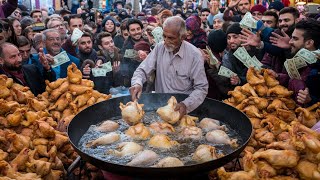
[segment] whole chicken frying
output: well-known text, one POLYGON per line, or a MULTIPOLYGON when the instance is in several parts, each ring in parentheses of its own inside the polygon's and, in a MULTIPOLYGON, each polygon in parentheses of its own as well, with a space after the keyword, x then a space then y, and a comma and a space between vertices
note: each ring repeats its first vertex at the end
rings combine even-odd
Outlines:
POLYGON ((133 126, 129 127, 127 131, 126 130, 126 135, 127 135, 134 139, 140 140, 144 140, 148 139, 151 135, 150 130, 146 127, 142 124, 144 123, 140 123, 133 126))
POLYGON ((264 159, 271 165, 275 168, 277 169, 285 167, 291 167, 289 168, 295 167, 298 163, 300 157, 299 156, 298 152, 294 150, 279 150, 270 149, 263 151, 259 152, 259 151, 254 153, 253 155, 254 159, 264 159))
POLYGON ((129 163, 126 164, 129 166, 147 166, 151 165, 157 161, 159 157, 154 151, 148 150, 144 150, 136 155, 129 163))
POLYGON ((165 134, 167 134, 175 132, 175 130, 173 126, 172 125, 165 122, 155 122, 151 124, 149 125, 151 126, 149 126, 151 130, 153 130, 154 133, 165 134))
POLYGON ((200 140, 202 137, 202 130, 199 128, 194 126, 191 126, 183 128, 181 133, 182 139, 189 139, 200 140))
POLYGON ((225 125, 220 126, 220 121, 214 119, 208 118, 204 118, 200 121, 199 126, 199 127, 203 129, 203 130, 207 132, 207 131, 216 130, 226 130, 226 129, 225 125))
POLYGON ((99 131, 104 132, 110 132, 115 131, 119 128, 119 124, 113 121, 109 120, 108 120, 106 121, 105 121, 100 125, 97 127, 95 128, 99 131))
POLYGON ((179 121, 180 115, 179 111, 175 111, 176 105, 177 105, 177 101, 175 97, 173 96, 167 101, 168 105, 163 107, 161 107, 157 109, 157 113, 163 121, 165 121, 171 124, 174 124, 179 121))
POLYGON ((160 160, 155 166, 156 167, 173 167, 184 166, 184 163, 177 158, 173 157, 167 157, 165 158, 160 160))
POLYGON ((149 140, 149 146, 156 148, 168 149, 173 147, 174 146, 178 145, 180 144, 176 141, 173 141, 167 136, 163 134, 158 134, 154 136, 149 140))
POLYGON ((236 147, 238 146, 237 142, 237 139, 230 139, 230 138, 226 133, 225 131, 219 130, 215 130, 208 132, 206 135, 206 140, 212 143, 219 144, 228 144, 234 147, 236 147))
POLYGON ((136 101, 133 102, 129 102, 125 105, 121 103, 120 102, 120 106, 122 117, 129 125, 134 125, 140 123, 145 113, 143 109, 144 104, 138 104, 138 102, 136 101))
POLYGON ((198 117, 196 117, 188 115, 184 115, 181 119, 180 122, 179 126, 181 127, 179 128, 182 128, 190 126, 196 126, 195 121, 198 121, 198 117))
POLYGON ((215 147, 209 145, 205 145, 203 144, 198 146, 192 157, 193 160, 199 163, 201 163, 213 160, 218 158, 219 157, 216 151, 215 147))
POLYGON ((134 142, 123 142, 118 145, 119 152, 118 150, 109 150, 108 153, 111 154, 112 154, 119 157, 128 156, 136 154, 143 150, 143 147, 140 145, 134 142))
POLYGON ((119 140, 120 139, 120 135, 116 133, 112 132, 110 133, 109 133, 98 138, 98 139, 91 141, 86 144, 86 147, 95 147, 101 145, 106 145, 111 144, 119 140))

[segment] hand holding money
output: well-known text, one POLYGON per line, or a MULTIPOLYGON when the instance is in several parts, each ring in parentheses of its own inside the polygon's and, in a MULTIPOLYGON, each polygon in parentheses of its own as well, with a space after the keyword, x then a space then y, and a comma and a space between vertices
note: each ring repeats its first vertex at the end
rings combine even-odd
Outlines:
POLYGON ((82 37, 83 33, 80 29, 76 28, 73 30, 73 32, 71 36, 72 45, 76 45, 76 44, 78 40, 78 39, 82 37))
POLYGON ((311 101, 310 92, 309 94, 309 90, 310 89, 306 88, 303 90, 299 90, 297 97, 297 99, 298 103, 302 104, 306 104, 310 102, 311 101))
POLYGON ((240 24, 239 22, 241 28, 244 28, 252 30, 253 29, 257 29, 257 23, 258 21, 254 19, 251 13, 249 12, 247 12, 240 22, 240 24))
POLYGON ((237 75, 233 75, 232 77, 231 75, 230 82, 232 85, 239 85, 240 83, 240 79, 237 75))

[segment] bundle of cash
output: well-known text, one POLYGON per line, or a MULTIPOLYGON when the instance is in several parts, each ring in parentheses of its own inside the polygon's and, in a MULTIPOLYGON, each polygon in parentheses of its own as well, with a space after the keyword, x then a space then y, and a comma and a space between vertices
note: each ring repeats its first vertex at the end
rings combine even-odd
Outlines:
POLYGON ((206 46, 206 50, 209 56, 210 60, 210 65, 215 65, 219 63, 219 61, 213 54, 211 50, 208 46, 206 46))
POLYGON ((102 77, 106 76, 107 70, 108 69, 100 68, 92 68, 91 72, 92 70, 92 75, 95 77, 102 77))
POLYGON ((252 29, 250 30, 254 29, 257 29, 257 20, 255 20, 250 12, 247 12, 240 22, 240 24, 239 22, 241 28, 252 29))
POLYGON ((262 66, 262 64, 255 56, 251 57, 244 47, 240 47, 232 54, 248 68, 253 67, 258 70, 260 70, 262 66))
POLYGON ((73 32, 71 36, 72 45, 75 45, 77 43, 78 39, 82 37, 83 33, 80 29, 76 28, 73 30, 73 32))
POLYGON ((50 66, 53 68, 54 68, 63 64, 70 61, 70 60, 66 52, 67 51, 62 51, 62 52, 55 56, 54 57, 54 63, 50 66))
POLYGON ((163 40, 163 29, 160 27, 156 27, 151 33, 153 36, 156 43, 162 42, 163 40))
POLYGON ((304 58, 302 59, 308 63, 308 64, 312 64, 316 62, 317 60, 316 52, 312 52, 304 48, 300 49, 296 54, 295 57, 299 57, 304 58))
POLYGON ((102 64, 101 63, 101 68, 103 69, 107 69, 106 70, 107 73, 112 71, 112 66, 110 60, 109 62, 102 64))
POLYGON ((292 79, 296 79, 301 80, 301 77, 299 73, 298 69, 295 63, 296 62, 298 62, 293 58, 291 59, 287 59, 284 63, 285 68, 288 73, 289 77, 292 79))
POLYGON ((229 69, 223 66, 220 66, 220 68, 218 74, 218 75, 223 76, 229 78, 233 76, 237 76, 238 75, 229 69))
POLYGON ((127 49, 125 52, 124 57, 127 58, 136 58, 138 56, 138 52, 136 50, 132 49, 127 49))

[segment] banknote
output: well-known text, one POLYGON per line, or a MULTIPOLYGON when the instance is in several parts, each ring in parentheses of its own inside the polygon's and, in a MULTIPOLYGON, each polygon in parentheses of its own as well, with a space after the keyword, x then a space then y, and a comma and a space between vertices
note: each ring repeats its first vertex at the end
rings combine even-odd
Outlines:
POLYGON ((308 50, 304 48, 301 49, 297 52, 295 56, 297 56, 303 58, 308 64, 312 64, 316 62, 317 60, 317 58, 315 54, 308 50))
POLYGON ((298 71, 298 69, 297 69, 293 58, 291 59, 287 59, 285 63, 285 67, 287 71, 290 78, 295 79, 301 80, 301 77, 298 71))
POLYGON ((246 63, 250 58, 251 60, 251 57, 244 47, 240 47, 232 54, 245 65, 246 65, 246 63))
POLYGON ((80 29, 76 28, 73 30, 73 32, 71 36, 71 40, 73 45, 75 45, 77 43, 78 39, 82 37, 83 33, 80 29))
POLYGON ((293 60, 297 69, 299 69, 303 67, 306 67, 307 65, 307 64, 304 59, 298 56, 296 57, 294 57, 293 60))
POLYGON ((256 29, 257 27, 257 20, 255 20, 250 12, 247 12, 240 22, 241 23, 239 23, 242 28, 251 29, 256 29))
POLYGON ((208 46, 206 46, 206 50, 208 54, 210 59, 210 63, 211 65, 215 65, 219 63, 219 61, 213 54, 211 50, 208 46))
POLYGON ((223 76, 229 78, 233 76, 234 76, 238 75, 229 69, 223 66, 220 66, 220 68, 218 74, 218 75, 223 76))
POLYGON ((261 70, 262 65, 260 65, 260 61, 259 60, 255 58, 255 56, 247 60, 245 64, 244 65, 248 68, 253 67, 257 70, 261 70))
POLYGON ((110 60, 109 62, 102 64, 101 63, 101 68, 103 69, 107 69, 106 70, 107 73, 112 71, 112 66, 110 60))
POLYGON ((67 51, 62 51, 62 52, 55 56, 54 57, 54 63, 50 66, 53 68, 54 68, 63 64, 70 61, 70 60, 66 52, 67 51))
POLYGON ((136 58, 138 56, 138 52, 136 50, 132 49, 127 49, 125 52, 124 57, 127 58, 136 58))
POLYGON ((95 77, 102 77, 106 76, 107 70, 108 69, 100 68, 92 68, 91 71, 92 71, 92 75, 95 77))
POLYGON ((151 33, 153 36, 156 43, 162 42, 163 40, 163 29, 160 27, 156 27, 151 33))
POLYGON ((315 53, 313 54, 320 55, 320 49, 316 50, 311 52, 315 53))

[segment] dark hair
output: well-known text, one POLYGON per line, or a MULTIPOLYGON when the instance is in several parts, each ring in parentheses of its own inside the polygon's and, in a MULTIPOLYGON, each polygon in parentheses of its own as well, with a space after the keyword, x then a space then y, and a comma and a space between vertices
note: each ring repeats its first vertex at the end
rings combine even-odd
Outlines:
POLYGON ((126 30, 127 30, 127 23, 128 19, 124 19, 121 23, 120 28, 121 31, 126 30))
POLYGON ((302 20, 297 23, 295 27, 295 29, 298 29, 304 31, 303 35, 304 39, 304 41, 312 39, 314 41, 314 45, 317 50, 320 46, 320 25, 319 21, 318 21, 314 19, 308 19, 306 20, 302 20))
POLYGON ((282 9, 281 9, 279 13, 279 17, 281 14, 285 14, 288 13, 292 14, 295 19, 299 18, 300 13, 299 12, 296 8, 292 7, 286 7, 282 9))
POLYGON ((277 13, 273 11, 269 10, 265 11, 263 14, 265 16, 273 16, 276 20, 276 24, 278 21, 279 17, 277 13))
POLYGON ((91 41, 93 41, 93 35, 90 31, 86 30, 83 30, 83 35, 80 37, 90 37, 91 41))
POLYGON ((142 29, 143 29, 143 25, 141 21, 137 19, 131 18, 132 19, 128 19, 127 24, 126 26, 128 31, 129 31, 129 26, 132 24, 139 24, 141 28, 142 29))
POLYGON ((203 8, 202 10, 201 8, 201 13, 204 12, 209 12, 210 14, 210 10, 207 8, 203 8))
POLYGON ((26 27, 24 30, 23 28, 22 35, 27 37, 27 36, 29 32, 33 32, 33 30, 32 26, 30 26, 26 27))
POLYGON ((17 46, 18 48, 21 47, 28 45, 32 46, 31 45, 31 44, 29 40, 24 36, 18 36, 17 39, 17 46))
POLYGON ((36 10, 32 10, 30 14, 30 17, 32 17, 34 13, 36 13, 40 12, 42 15, 42 11, 39 9, 34 9, 36 10))
POLYGON ((110 33, 106 32, 101 32, 97 35, 96 39, 96 43, 97 45, 101 45, 102 43, 102 39, 106 37, 111 37, 112 39, 112 35, 110 33))
POLYGON ((69 16, 68 15, 68 20, 67 21, 69 26, 70 24, 71 19, 81 19, 83 23, 83 20, 81 16, 81 14, 73 14, 69 16))

